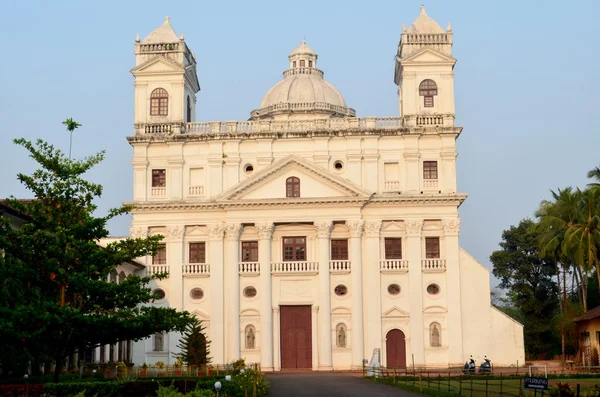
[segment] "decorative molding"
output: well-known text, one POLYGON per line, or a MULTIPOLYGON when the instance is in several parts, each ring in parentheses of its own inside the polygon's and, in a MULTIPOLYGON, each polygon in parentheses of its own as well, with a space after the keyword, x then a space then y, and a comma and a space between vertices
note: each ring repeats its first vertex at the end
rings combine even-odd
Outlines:
POLYGON ((273 306, 272 310, 274 314, 279 314, 280 310, 280 307, 278 306, 274 307, 273 306))
POLYGON ((180 239, 183 235, 185 228, 178 225, 173 225, 175 226, 169 226, 167 230, 167 235, 169 239, 176 240, 180 239))
POLYGON ((318 313, 319 309, 319 306, 317 305, 312 305, 311 309, 313 314, 314 314, 318 313))
POLYGON ((332 224, 333 226, 332 221, 327 220, 325 221, 319 221, 314 223, 314 226, 316 230, 318 239, 319 238, 329 238, 331 234, 332 224))
POLYGON ((272 234, 274 230, 274 226, 272 222, 262 222, 264 223, 259 223, 255 224, 255 228, 260 240, 269 240, 272 238, 272 234))
POLYGON ((404 221, 405 225, 406 233, 407 236, 414 236, 418 237, 420 236, 424 221, 422 219, 418 219, 416 220, 406 220, 404 221))
POLYGON ((235 241, 239 240, 242 228, 241 224, 235 223, 227 223, 225 226, 226 239, 230 241, 235 241))
POLYGON ((360 238, 362 235, 365 221, 361 220, 353 220, 351 221, 346 221, 346 225, 349 231, 351 237, 356 238, 360 238))
POLYGON ((443 218, 442 223, 444 230, 445 235, 459 235, 460 229, 461 220, 459 218, 455 218, 453 219, 444 219, 443 218))
POLYGON ((129 231, 132 238, 146 238, 148 235, 148 228, 146 228, 139 226, 141 227, 131 227, 129 231))
POLYGON ((381 228, 382 226, 382 222, 380 221, 376 221, 370 220, 372 221, 366 221, 364 227, 366 234, 367 237, 379 237, 381 228))
POLYGON ((222 240, 225 228, 225 225, 222 223, 216 223, 214 224, 209 224, 208 227, 208 232, 210 240, 222 240))

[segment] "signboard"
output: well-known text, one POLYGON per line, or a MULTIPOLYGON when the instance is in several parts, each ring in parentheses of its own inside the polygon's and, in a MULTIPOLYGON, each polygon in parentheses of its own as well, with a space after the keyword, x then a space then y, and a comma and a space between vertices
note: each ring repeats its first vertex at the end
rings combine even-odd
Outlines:
POLYGON ((532 389, 547 390, 548 388, 548 379, 546 378, 528 377, 526 377, 524 381, 524 388, 532 389))

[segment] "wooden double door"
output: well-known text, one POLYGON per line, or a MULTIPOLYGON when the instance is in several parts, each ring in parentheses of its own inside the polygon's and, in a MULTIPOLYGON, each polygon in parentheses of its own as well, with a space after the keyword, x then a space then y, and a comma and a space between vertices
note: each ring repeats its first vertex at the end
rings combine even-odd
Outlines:
POLYGON ((312 325, 311 306, 280 306, 280 333, 281 369, 312 369, 312 325))
POLYGON ((397 329, 393 329, 388 332, 386 336, 386 359, 387 363, 386 367, 391 368, 406 368, 406 343, 405 336, 403 332, 397 329))

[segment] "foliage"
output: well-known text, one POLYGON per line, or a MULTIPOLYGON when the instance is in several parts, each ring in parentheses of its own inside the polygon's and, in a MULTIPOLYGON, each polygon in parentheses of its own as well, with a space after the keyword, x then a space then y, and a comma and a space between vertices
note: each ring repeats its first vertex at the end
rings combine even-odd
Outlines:
POLYGON ((499 299, 502 303, 501 310, 508 314, 513 316, 524 324, 524 334, 526 353, 536 355, 542 353, 552 354, 556 349, 558 342, 556 333, 552 321, 557 314, 558 304, 558 293, 556 283, 552 280, 556 273, 555 263, 540 258, 538 250, 538 234, 533 230, 534 222, 529 219, 522 219, 518 226, 513 226, 502 233, 501 249, 492 253, 490 259, 493 264, 493 274, 500 279, 500 287, 507 290, 506 297, 499 299))
POLYGON ((28 201, 6 200, 7 204, 30 218, 18 229, 13 228, 6 219, 0 217, 0 249, 4 254, 0 259, 0 339, 4 342, 0 348, 0 360, 5 371, 17 353, 23 359, 20 364, 30 359, 40 363, 50 359, 56 362, 55 381, 66 357, 80 348, 91 348, 104 344, 114 344, 122 340, 139 340, 157 332, 182 331, 190 321, 190 313, 147 305, 154 297, 148 283, 154 278, 163 278, 166 274, 143 277, 132 275, 118 283, 107 282, 108 275, 119 265, 156 252, 161 236, 133 239, 129 238, 100 247, 97 241, 108 236, 107 221, 132 209, 126 206, 110 210, 106 216, 95 216, 96 206, 93 201, 102 195, 102 186, 83 179, 83 174, 104 159, 103 152, 81 160, 66 159, 63 153, 41 139, 34 143, 18 138, 15 143, 27 149, 32 157, 41 167, 30 175, 18 174, 18 178, 36 198, 28 201))
POLYGON ((240 359, 234 361, 230 363, 231 366, 234 371, 238 370, 243 369, 246 367, 245 359, 244 358, 240 358, 240 359))
POLYGON ((229 397, 243 397, 253 395, 254 388, 256 387, 256 397, 262 397, 266 396, 268 389, 267 385, 261 374, 252 370, 246 370, 243 372, 233 376, 232 377, 231 381, 222 382, 222 393, 225 394, 229 397))
POLYGON ((575 397, 575 392, 572 391, 568 383, 562 383, 558 382, 556 387, 551 387, 549 390, 549 397, 575 397))
POLYGON ((194 317, 185 330, 177 346, 181 352, 172 355, 176 358, 180 359, 189 365, 196 366, 206 365, 211 362, 209 347, 209 343, 204 333, 204 329, 205 329, 200 320, 194 317))
POLYGON ((178 391, 177 390, 173 385, 171 385, 167 387, 159 386, 156 396, 159 397, 183 397, 184 395, 178 391))
POLYGON ((160 369, 163 369, 165 365, 166 364, 162 361, 157 361, 155 364, 156 367, 160 369))

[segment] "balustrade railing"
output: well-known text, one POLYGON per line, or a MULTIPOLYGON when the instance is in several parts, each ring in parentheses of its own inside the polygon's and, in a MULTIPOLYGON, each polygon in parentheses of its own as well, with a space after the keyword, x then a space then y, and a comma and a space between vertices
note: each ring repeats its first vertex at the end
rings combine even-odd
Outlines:
POLYGON ((329 269, 331 273, 349 273, 351 270, 351 261, 347 260, 330 260, 329 265, 329 269))
POLYGON ((183 275, 194 276, 210 276, 210 265, 205 263, 190 263, 188 264, 184 264, 182 270, 183 275))
POLYGON ((385 260, 380 260, 380 272, 408 272, 408 261, 399 259, 387 259, 385 260))
POLYGON ((259 274, 260 272, 260 263, 258 262, 239 262, 238 264, 239 270, 239 274, 259 274))
POLYGON ((426 188, 437 188, 438 186, 438 180, 436 179, 424 179, 423 182, 423 187, 426 188))
POLYGON ((156 44, 139 44, 140 52, 144 53, 159 52, 163 52, 176 51, 179 49, 180 43, 160 43, 156 44))
POLYGON ((321 70, 316 68, 310 67, 298 67, 290 69, 289 69, 283 72, 284 77, 292 76, 297 75, 316 75, 322 78, 323 78, 324 74, 321 70))
POLYGON ((271 263, 271 273, 288 273, 292 274, 305 273, 318 273, 319 269, 319 262, 295 261, 290 261, 288 262, 275 262, 271 263))
POLYGON ((399 191, 400 189, 400 182, 398 181, 385 181, 384 184, 384 190, 387 191, 399 191))
POLYGON ((204 188, 205 187, 197 185, 199 186, 190 186, 189 189, 189 195, 191 195, 200 196, 204 194, 204 188))
POLYGON ((402 42, 409 44, 445 44, 450 43, 450 41, 448 33, 404 33, 402 36, 402 42))
POLYGON ((151 195, 152 197, 156 197, 165 196, 166 194, 166 187, 152 187, 151 190, 151 195))
POLYGON ((158 273, 169 272, 169 265, 165 264, 154 264, 146 267, 148 276, 149 275, 153 275, 158 273))
POLYGON ((446 270, 446 260, 437 258, 435 259, 424 259, 421 261, 422 265, 422 270, 426 272, 428 271, 431 272, 442 272, 446 270))

